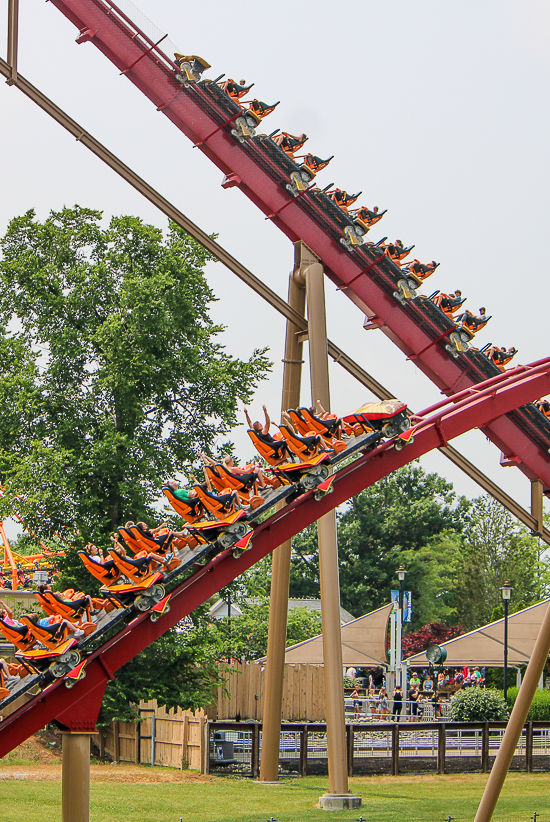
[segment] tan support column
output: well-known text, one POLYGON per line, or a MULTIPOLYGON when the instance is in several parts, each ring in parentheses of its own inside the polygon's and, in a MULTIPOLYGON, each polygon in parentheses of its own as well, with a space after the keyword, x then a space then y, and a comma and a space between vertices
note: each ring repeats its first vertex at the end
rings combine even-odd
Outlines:
MULTIPOLYGON (((319 799, 320 807, 327 810, 340 810, 358 808, 361 804, 361 798, 349 793, 344 703, 342 645, 340 617, 340 598, 336 514, 333 510, 318 520, 318 537, 322 615, 324 672, 327 728, 329 792, 319 799)), ((318 262, 306 268, 306 284, 308 311, 308 328, 312 405, 318 399, 327 411, 330 407, 329 377, 323 266, 318 262)))
POLYGON ((540 480, 536 479, 531 481, 531 512, 536 522, 536 526, 533 532, 534 535, 541 536, 544 530, 543 513, 543 484, 540 480))
MULTIPOLYGON (((288 607, 291 554, 291 539, 277 548, 273 553, 270 599, 267 658, 266 665, 261 757, 259 781, 274 783, 278 781, 280 738, 288 607)), ((300 397, 303 345, 299 328, 287 320, 284 361, 282 403, 283 410, 299 405, 300 397)), ((305 248, 301 243, 296 245, 294 272, 289 277, 288 304, 301 315, 305 317, 305 293, 304 282, 301 276, 302 258, 305 248)))
POLYGON ((550 605, 546 611, 518 696, 515 703, 493 766, 486 785, 474 822, 490 822, 512 760, 536 690, 550 651, 550 605))
POLYGON ((79 733, 64 731, 62 737, 62 822, 89 822, 90 780, 90 733, 79 733))
POLYGON ((8 7, 8 30, 7 53, 7 61, 10 66, 11 72, 10 76, 6 82, 9 85, 13 85, 17 80, 18 35, 18 24, 19 0, 9 0, 8 7))

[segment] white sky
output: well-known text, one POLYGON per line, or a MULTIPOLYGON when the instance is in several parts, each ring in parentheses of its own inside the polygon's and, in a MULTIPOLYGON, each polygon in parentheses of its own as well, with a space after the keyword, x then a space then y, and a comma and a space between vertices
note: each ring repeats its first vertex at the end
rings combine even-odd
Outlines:
MULTIPOLYGON (((542 245, 550 219, 546 185, 549 167, 549 106, 548 102, 550 6, 542 0, 414 0, 351 0, 347 3, 239 2, 180 3, 175 0, 140 0, 139 7, 185 53, 199 54, 211 63, 210 78, 222 74, 255 83, 254 93, 267 103, 282 102, 265 123, 266 133, 278 128, 309 135, 308 149, 321 156, 336 156, 319 178, 321 187, 331 182, 350 191, 364 190, 359 202, 389 210, 372 234, 416 244, 414 257, 442 262, 428 290, 461 288, 473 310, 484 304, 493 318, 478 340, 519 348, 515 362, 530 362, 547 355, 548 266, 542 245)), ((49 3, 21 0, 19 71, 206 231, 219 233, 219 242, 285 298, 293 247, 237 189, 221 190, 221 173, 126 79, 91 44, 75 45, 76 29, 49 3)), ((0 232, 12 217, 34 207, 41 219, 51 210, 76 203, 112 214, 131 213, 164 228, 165 218, 18 91, 0 83, 0 106, 2 130, 0 232)), ((284 320, 219 264, 211 264, 206 274, 218 298, 212 317, 228 326, 224 339, 229 353, 247 358, 254 346, 269 345, 275 365, 271 380, 260 388, 251 413, 256 417, 265 401, 276 418, 279 409, 284 320)), ((438 391, 380 332, 363 332, 361 313, 327 281, 329 337, 416 411, 440 399, 438 391)), ((477 431, 453 443, 526 507, 529 501, 529 484, 519 471, 498 467, 499 452, 477 431)), ((335 364, 331 369, 333 409, 343 414, 370 398, 364 389, 335 364)), ((478 488, 437 453, 423 459, 424 466, 450 478, 459 492, 477 496, 478 488)), ((6 41, 7 0, 0 0, 0 44, 6 41)), ((251 451, 242 427, 233 437, 244 456, 251 451)), ((309 401, 306 379, 303 401, 309 401)))

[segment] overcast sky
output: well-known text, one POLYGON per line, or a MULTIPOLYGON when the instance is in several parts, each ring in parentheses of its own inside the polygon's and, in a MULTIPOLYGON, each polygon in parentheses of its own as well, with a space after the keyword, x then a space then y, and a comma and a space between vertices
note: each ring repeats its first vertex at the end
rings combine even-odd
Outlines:
MULTIPOLYGON (((309 135, 308 149, 321 156, 336 155, 318 183, 363 192, 360 203, 389 209, 383 221, 371 231, 374 239, 384 236, 416 244, 414 256, 442 263, 427 290, 461 288, 471 311, 485 305, 493 318, 478 340, 519 348, 514 364, 531 362, 550 353, 547 329, 548 269, 544 243, 550 221, 548 194, 550 4, 541 0, 384 0, 293 2, 183 3, 172 0, 140 0, 139 9, 185 53, 199 54, 213 65, 207 76, 222 74, 255 83, 254 93, 267 103, 282 102, 264 123, 267 133, 278 128, 309 135)), ((221 173, 91 44, 75 45, 76 29, 51 3, 21 0, 19 71, 200 226, 219 235, 219 242, 283 297, 293 259, 293 246, 237 189, 221 190, 221 173)), ((130 213, 165 228, 165 217, 14 88, 0 84, 2 134, 0 232, 12 217, 33 207, 42 220, 50 210, 77 204, 103 210, 106 215, 130 213)), ((230 354, 247 357, 254 346, 270 346, 274 366, 271 380, 260 387, 251 413, 257 417, 264 401, 276 418, 280 405, 284 320, 218 263, 208 266, 207 277, 218 298, 212 317, 228 326, 223 339, 230 354)), ((329 337, 416 411, 440 399, 439 391, 379 331, 363 332, 361 312, 327 281, 329 337)), ((516 469, 499 468, 499 452, 476 431, 452 443, 527 507, 530 483, 516 469)), ((343 414, 373 397, 335 364, 331 366, 332 408, 343 414)), ((426 468, 446 475, 460 492, 475 497, 479 489, 437 453, 422 459, 426 468)), ((6 41, 7 0, 0 0, 0 43, 6 41)), ((243 455, 251 453, 243 427, 233 437, 243 455)), ((305 380, 303 402, 310 401, 305 380)))

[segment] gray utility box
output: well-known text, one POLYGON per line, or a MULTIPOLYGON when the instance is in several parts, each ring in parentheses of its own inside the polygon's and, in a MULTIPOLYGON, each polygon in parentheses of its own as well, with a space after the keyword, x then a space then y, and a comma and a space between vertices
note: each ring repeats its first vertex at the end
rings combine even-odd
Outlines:
POLYGON ((231 764, 235 762, 234 749, 234 742, 226 740, 226 731, 215 731, 210 743, 210 759, 212 764, 231 764))

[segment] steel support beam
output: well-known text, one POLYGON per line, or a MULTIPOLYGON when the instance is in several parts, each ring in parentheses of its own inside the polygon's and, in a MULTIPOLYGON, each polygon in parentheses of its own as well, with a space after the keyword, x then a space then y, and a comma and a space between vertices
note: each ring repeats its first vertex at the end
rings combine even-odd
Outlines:
POLYGON ((7 62, 10 68, 7 84, 12 85, 16 84, 18 79, 17 65, 18 57, 18 28, 19 6, 19 0, 9 0, 8 5, 8 26, 7 49, 7 62))
POLYGON ((550 652, 550 605, 546 611, 524 678, 510 717, 501 743, 484 791, 474 822, 490 822, 512 760, 534 696, 550 652))
POLYGON ((62 822, 89 822, 90 818, 89 810, 90 792, 90 733, 64 731, 62 735, 62 822))
MULTIPOLYGON (((158 192, 135 173, 118 158, 23 77, 19 74, 14 85, 68 131, 80 142, 124 179, 169 218, 182 228, 285 318, 292 321, 299 330, 307 331, 307 324, 303 317, 212 239, 158 192)), ((535 518, 450 445, 438 449, 459 468, 504 506, 525 525, 533 531, 537 530, 535 518)), ((328 355, 376 396, 380 399, 391 399, 396 395, 390 392, 336 345, 328 340, 328 355)), ((11 69, 8 63, 0 58, 0 73, 9 79, 11 75, 11 69)), ((542 528, 541 537, 546 544, 550 545, 550 529, 542 528)))
MULTIPOLYGON (((291 558, 291 540, 287 540, 273 552, 270 594, 267 658, 266 667, 262 743, 259 781, 273 783, 278 781, 282 705, 291 558)), ((282 397, 282 410, 298 406, 300 402, 303 346, 298 327, 292 320, 287 319, 285 344, 282 397)), ((302 317, 305 313, 305 291, 302 273, 303 247, 296 245, 294 269, 289 278, 288 305, 302 317)))
MULTIPOLYGON (((341 632, 339 570, 336 511, 333 509, 317 520, 318 540, 325 695, 327 733, 329 792, 319 799, 320 807, 334 809, 341 798, 342 808, 359 807, 361 803, 360 797, 353 797, 353 805, 349 794, 343 680, 342 641, 341 632)), ((330 411, 330 397, 324 280, 324 269, 320 262, 314 262, 305 270, 308 313, 308 326, 311 396, 312 407, 318 399, 326 410, 330 411)))

